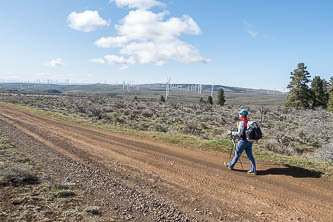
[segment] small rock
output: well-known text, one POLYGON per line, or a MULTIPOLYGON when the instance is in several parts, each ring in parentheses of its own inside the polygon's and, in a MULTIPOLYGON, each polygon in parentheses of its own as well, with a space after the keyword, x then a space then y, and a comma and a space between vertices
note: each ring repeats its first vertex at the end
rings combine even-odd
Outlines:
POLYGON ((98 206, 88 206, 85 210, 85 211, 94 215, 100 215, 101 214, 100 209, 98 206))
POLYGON ((258 211, 256 215, 258 216, 260 216, 264 215, 264 212, 260 211, 259 212, 258 211))
POLYGON ((12 202, 13 205, 19 205, 25 200, 23 199, 14 199, 12 202))

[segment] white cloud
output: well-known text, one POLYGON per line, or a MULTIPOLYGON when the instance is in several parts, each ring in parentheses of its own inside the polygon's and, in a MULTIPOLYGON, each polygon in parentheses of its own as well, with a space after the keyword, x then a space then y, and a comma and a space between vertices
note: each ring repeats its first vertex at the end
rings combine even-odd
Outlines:
POLYGON ((99 27, 109 26, 109 22, 100 17, 98 12, 96 11, 87 10, 81 13, 73 12, 68 16, 67 21, 72 29, 85 32, 90 32, 95 30, 99 27))
POLYGON ((105 58, 105 59, 109 64, 113 64, 130 65, 135 64, 135 60, 132 56, 128 58, 122 57, 123 56, 111 55, 107 55, 103 57, 105 58))
POLYGON ((93 58, 89 60, 91 62, 100 64, 104 64, 105 62, 106 61, 102 58, 93 58))
POLYGON ((243 24, 244 24, 248 34, 253 38, 256 38, 258 34, 258 32, 254 31, 254 27, 251 23, 250 25, 246 20, 243 20, 243 24))
POLYGON ((54 68, 64 66, 64 62, 62 58, 55 58, 57 59, 53 59, 49 61, 45 64, 46 66, 54 68))
POLYGON ((187 63, 200 62, 209 62, 210 60, 202 57, 198 51, 194 46, 179 39, 182 34, 200 35, 200 28, 190 16, 185 15, 180 18, 174 17, 168 19, 164 19, 169 12, 165 11, 160 13, 139 9, 139 10, 130 11, 128 15, 124 17, 116 27, 119 36, 111 37, 102 37, 95 42, 96 46, 104 48, 120 48, 119 53, 128 56, 135 62, 132 63, 162 65, 171 60, 187 63))
POLYGON ((128 42, 128 38, 125 36, 118 36, 116 37, 103 37, 99 39, 95 42, 95 45, 102 48, 120 47, 124 44, 128 42))
POLYGON ((202 62, 206 63, 210 61, 209 59, 206 59, 201 56, 200 55, 197 49, 196 49, 191 45, 176 39, 172 41, 158 42, 139 42, 141 43, 134 42, 123 47, 120 52, 125 55, 134 56, 140 64, 148 64, 161 65, 165 64, 169 60, 173 60, 185 63, 189 63, 202 62))
POLYGON ((124 56, 111 55, 107 55, 103 57, 105 58, 95 58, 88 60, 91 62, 95 63, 104 64, 106 63, 111 64, 122 65, 120 69, 120 70, 124 70, 129 68, 129 65, 132 65, 136 63, 135 59, 131 56, 127 58, 123 57, 124 56))
POLYGON ((109 3, 115 2, 117 6, 122 8, 123 7, 133 8, 144 9, 149 9, 153 7, 158 6, 164 7, 165 5, 165 4, 159 1, 153 0, 110 0, 109 3))
POLYGON ((128 15, 122 20, 120 25, 116 25, 116 28, 121 36, 126 36, 130 40, 170 40, 182 34, 191 34, 196 35, 200 34, 200 29, 199 27, 192 18, 186 15, 181 18, 177 18, 173 17, 168 20, 164 21, 164 17, 168 14, 167 10, 161 13, 155 13, 151 11, 139 10, 130 11, 128 15))

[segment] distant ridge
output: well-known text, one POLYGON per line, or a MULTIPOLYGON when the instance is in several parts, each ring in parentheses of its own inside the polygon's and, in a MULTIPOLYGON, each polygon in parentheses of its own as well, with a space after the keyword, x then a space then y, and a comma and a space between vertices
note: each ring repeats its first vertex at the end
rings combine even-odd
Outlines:
MULTIPOLYGON (((214 87, 214 92, 219 90, 221 87, 225 92, 238 93, 267 93, 267 91, 273 92, 277 94, 282 94, 284 93, 276 90, 268 89, 253 89, 249 88, 235 87, 220 85, 213 85, 214 87)), ((158 88, 165 87, 165 83, 154 83, 150 84, 141 84, 140 86, 146 87, 149 88, 158 88)), ((176 83, 178 84, 171 84, 169 85, 174 85, 182 88, 185 89, 194 85, 201 85, 199 84, 187 84, 189 83, 180 84, 176 83)), ((212 85, 202 84, 203 90, 211 90, 212 85)))
MULTIPOLYGON (((69 84, 64 84, 30 83, 0 83, 0 91, 3 92, 9 91, 12 92, 39 93, 47 92, 49 90, 59 90, 65 93, 68 92, 88 92, 92 93, 96 92, 113 90, 117 88, 118 89, 122 89, 124 84, 106 84, 104 83, 86 84, 73 83, 69 84)), ((213 85, 213 91, 215 92, 222 88, 226 92, 232 93, 263 94, 271 93, 278 94, 282 94, 284 93, 276 90, 260 89, 253 89, 249 88, 235 87, 220 85, 213 85)), ((165 89, 166 85, 165 83, 154 83, 150 84, 130 84, 131 87, 139 87, 140 89, 144 89, 161 90, 165 89)), ((198 86, 197 87, 201 84, 188 84, 190 83, 178 84, 180 83, 174 84, 170 83, 170 88, 176 90, 185 90, 194 89, 190 87, 198 86)), ((202 91, 211 91, 212 85, 202 84, 202 91)))

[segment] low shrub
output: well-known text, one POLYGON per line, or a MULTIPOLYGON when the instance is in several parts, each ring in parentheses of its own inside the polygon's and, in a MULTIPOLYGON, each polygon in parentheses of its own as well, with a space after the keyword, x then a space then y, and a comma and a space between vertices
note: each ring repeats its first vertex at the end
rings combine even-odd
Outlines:
POLYGON ((69 190, 60 190, 54 193, 55 198, 56 197, 59 198, 63 198, 75 196, 75 193, 73 191, 69 190))
POLYGON ((314 155, 315 158, 319 160, 332 162, 333 164, 333 140, 332 142, 326 145, 325 145, 318 150, 314 155))
POLYGON ((205 104, 174 102, 161 103, 155 99, 146 100, 142 99, 135 101, 131 99, 123 99, 107 97, 86 97, 74 98, 66 96, 54 96, 50 97, 44 96, 20 95, 0 95, 0 101, 12 103, 17 103, 45 110, 61 112, 67 115, 72 115, 79 114, 84 118, 98 122, 112 123, 127 128, 132 128, 140 130, 151 130, 176 134, 194 135, 198 138, 204 138, 216 139, 224 137, 229 129, 236 130, 236 124, 239 120, 236 112, 242 108, 247 108, 249 111, 249 118, 253 121, 257 121, 260 125, 264 136, 259 145, 262 148, 281 154, 294 155, 310 155, 317 154, 316 158, 327 159, 327 146, 333 138, 332 134, 333 128, 333 114, 321 109, 311 110, 298 110, 281 106, 266 106, 250 105, 245 107, 232 105, 221 106, 205 104))
POLYGON ((18 186, 22 185, 35 184, 39 182, 38 178, 28 169, 24 166, 19 165, 11 166, 4 164, 3 163, 0 167, 0 185, 5 186, 9 185, 18 186))

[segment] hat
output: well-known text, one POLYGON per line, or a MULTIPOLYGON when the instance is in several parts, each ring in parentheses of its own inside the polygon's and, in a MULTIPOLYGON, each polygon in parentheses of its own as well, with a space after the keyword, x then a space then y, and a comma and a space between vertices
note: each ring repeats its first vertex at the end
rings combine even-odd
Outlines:
POLYGON ((238 111, 238 114, 247 115, 248 115, 248 113, 247 109, 243 109, 240 111, 238 111))

